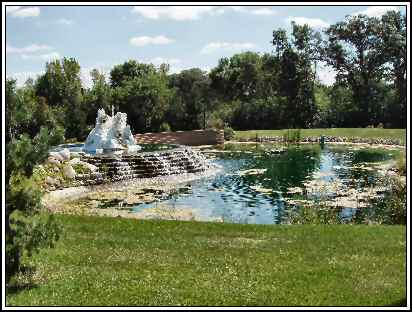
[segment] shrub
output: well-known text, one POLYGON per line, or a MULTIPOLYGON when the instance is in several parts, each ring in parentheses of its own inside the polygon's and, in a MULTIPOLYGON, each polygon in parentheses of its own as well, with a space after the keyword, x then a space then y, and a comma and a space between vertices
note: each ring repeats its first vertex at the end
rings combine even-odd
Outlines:
POLYGON ((405 152, 401 152, 397 160, 396 168, 399 174, 405 176, 406 174, 407 169, 406 164, 406 159, 405 152))
POLYGON ((233 129, 230 127, 225 127, 224 130, 224 139, 226 140, 230 140, 234 138, 235 137, 235 133, 233 129))
POLYGON ((159 131, 162 132, 169 132, 171 131, 171 127, 170 126, 167 122, 163 122, 160 126, 159 131))
POLYGON ((81 174, 86 174, 91 173, 91 170, 87 167, 82 164, 75 164, 73 165, 73 169, 74 169, 76 173, 81 174))
POLYGON ((32 139, 26 134, 21 135, 18 139, 14 139, 7 143, 6 150, 7 167, 6 174, 6 216, 5 220, 6 228, 6 284, 13 282, 13 277, 25 267, 22 264, 22 259, 26 256, 30 257, 32 253, 38 251, 40 247, 51 246, 58 237, 57 226, 52 216, 40 214, 42 207, 41 198, 41 191, 33 176, 33 170, 35 165, 43 161, 47 157, 49 146, 60 143, 63 139, 62 132, 56 128, 54 130, 42 127, 39 133, 32 139))
POLYGON ((301 139, 301 130, 299 129, 294 129, 292 130, 286 130, 288 131, 283 134, 283 141, 289 143, 299 143, 301 139))

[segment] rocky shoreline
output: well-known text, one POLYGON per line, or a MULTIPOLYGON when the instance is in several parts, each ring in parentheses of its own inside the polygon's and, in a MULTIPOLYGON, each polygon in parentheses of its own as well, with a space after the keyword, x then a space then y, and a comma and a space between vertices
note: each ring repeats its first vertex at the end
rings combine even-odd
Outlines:
MULTIPOLYGON (((323 136, 325 143, 358 143, 376 145, 376 144, 383 145, 392 145, 405 147, 405 143, 398 139, 390 138, 375 138, 353 137, 327 136, 323 136)), ((243 143, 244 142, 266 142, 285 143, 284 136, 257 136, 259 137, 243 138, 239 138, 238 141, 243 143)), ((319 136, 310 136, 308 137, 304 137, 300 139, 299 143, 320 143, 321 137, 319 136)))

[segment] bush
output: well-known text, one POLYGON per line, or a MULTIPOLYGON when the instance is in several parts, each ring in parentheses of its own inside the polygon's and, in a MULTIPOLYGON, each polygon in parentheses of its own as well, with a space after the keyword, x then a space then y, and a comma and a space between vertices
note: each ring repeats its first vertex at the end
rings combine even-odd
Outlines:
POLYGON ((235 136, 235 131, 230 127, 225 127, 224 130, 224 139, 226 140, 230 140, 234 138, 235 136))
POLYGON ((13 278, 16 274, 24 269, 22 262, 23 257, 29 257, 43 247, 47 246, 51 247, 58 238, 58 227, 54 220, 52 215, 47 215, 39 213, 42 207, 41 200, 41 192, 39 188, 32 179, 20 174, 16 174, 11 176, 7 191, 6 216, 6 283, 13 282, 13 278))
POLYGON ((407 169, 406 164, 406 157, 405 152, 401 152, 397 160, 396 169, 400 175, 401 175, 405 176, 406 174, 407 169))
POLYGON ((283 134, 283 141, 289 143, 299 143, 301 139, 301 130, 299 129, 295 129, 297 130, 286 130, 288 131, 283 134))
POLYGON ((171 127, 170 126, 167 122, 163 122, 160 126, 159 131, 162 132, 169 132, 171 131, 171 127))
POLYGON ((6 207, 6 284, 13 282, 13 277, 25 267, 22 264, 22 259, 26 256, 30 257, 32 253, 38 251, 40 247, 51 246, 58 237, 57 225, 53 220, 52 216, 44 215, 40 213, 42 208, 41 197, 41 191, 33 175, 33 170, 35 165, 43 161, 47 156, 49 147, 63 141, 62 130, 57 128, 51 129, 42 127, 37 135, 32 139, 26 134, 20 135, 18 139, 14 139, 7 143, 6 150, 7 169, 6 172, 6 194, 7 198, 6 207))

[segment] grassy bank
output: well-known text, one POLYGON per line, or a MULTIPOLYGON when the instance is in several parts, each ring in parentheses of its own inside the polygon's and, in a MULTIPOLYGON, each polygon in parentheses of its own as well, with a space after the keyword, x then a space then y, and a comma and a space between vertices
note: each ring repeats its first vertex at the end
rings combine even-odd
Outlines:
MULTIPOLYGON (((405 143, 406 137, 406 129, 393 129, 371 128, 329 128, 327 129, 301 129, 301 137, 317 136, 324 135, 329 136, 350 137, 373 138, 385 138, 398 139, 405 143)), ((235 139, 246 138, 255 138, 257 133, 259 137, 260 136, 282 136, 288 129, 284 129, 280 130, 259 130, 237 131, 235 133, 235 139)))
POLYGON ((203 306, 226 305, 288 306, 303 305, 398 305, 406 299, 405 226, 312 226, 274 226, 162 221, 141 221, 128 219, 96 217, 58 216, 64 234, 55 249, 44 250, 31 260, 38 268, 34 278, 35 285, 7 295, 7 305, 199 305, 203 306))

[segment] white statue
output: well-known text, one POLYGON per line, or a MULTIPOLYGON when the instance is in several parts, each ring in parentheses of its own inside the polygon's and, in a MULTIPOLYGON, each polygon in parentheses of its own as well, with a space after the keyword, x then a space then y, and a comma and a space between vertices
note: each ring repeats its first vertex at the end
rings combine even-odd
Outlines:
POLYGON ((130 127, 127 123, 127 114, 119 112, 114 116, 110 116, 105 113, 104 109, 99 109, 96 120, 96 126, 90 133, 87 138, 83 149, 87 152, 95 152, 99 150, 113 150, 126 149, 135 151, 140 150, 140 146, 136 144, 135 140, 131 132, 130 127))

